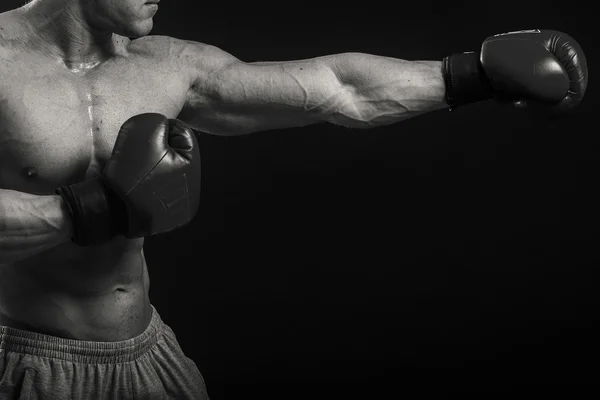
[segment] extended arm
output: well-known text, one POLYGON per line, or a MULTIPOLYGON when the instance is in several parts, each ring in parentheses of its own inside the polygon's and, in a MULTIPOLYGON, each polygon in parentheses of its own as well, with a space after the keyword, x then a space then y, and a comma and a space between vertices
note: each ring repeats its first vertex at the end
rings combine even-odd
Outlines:
POLYGON ((409 61, 359 53, 348 53, 319 57, 307 60, 283 62, 245 63, 214 47, 197 43, 188 43, 179 58, 186 61, 191 75, 191 87, 186 105, 179 117, 199 130, 214 134, 231 135, 254 132, 262 130, 303 126, 321 122, 327 122, 353 128, 366 128, 390 124, 424 113, 448 107, 445 101, 445 86, 442 74, 442 63, 437 61, 409 61))
POLYGON ((587 87, 587 65, 581 46, 572 38, 562 32, 536 29, 495 35, 485 39, 480 52, 458 53, 445 58, 443 62, 431 61, 409 61, 360 53, 348 53, 319 57, 307 60, 283 62, 245 63, 215 47, 192 42, 177 46, 178 70, 187 71, 190 85, 187 101, 180 118, 200 130, 213 134, 232 135, 271 129, 302 126, 320 122, 328 122, 348 127, 365 128, 389 124, 431 111, 495 98, 540 110, 538 106, 550 113, 562 113, 573 109, 581 102, 587 87))
POLYGON ((54 247, 69 240, 71 235, 71 227, 63 201, 59 195, 40 196, 9 190, 0 189, 0 265, 22 260, 54 247))

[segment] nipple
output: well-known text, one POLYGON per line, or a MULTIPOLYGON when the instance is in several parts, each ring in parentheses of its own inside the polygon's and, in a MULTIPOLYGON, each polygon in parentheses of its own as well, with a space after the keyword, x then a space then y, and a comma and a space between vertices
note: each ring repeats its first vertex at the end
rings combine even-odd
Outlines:
POLYGON ((34 167, 26 167, 24 170, 26 177, 31 178, 36 177, 38 174, 38 172, 36 168, 34 167))

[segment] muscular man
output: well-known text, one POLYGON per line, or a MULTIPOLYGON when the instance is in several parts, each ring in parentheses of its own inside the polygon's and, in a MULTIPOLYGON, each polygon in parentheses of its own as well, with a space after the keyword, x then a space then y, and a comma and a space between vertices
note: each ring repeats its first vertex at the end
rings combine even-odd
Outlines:
POLYGON ((35 0, 24 6, 0 15, 0 326, 0 398, 80 399, 123 398, 148 399, 171 398, 208 399, 202 376, 192 361, 184 356, 172 331, 162 321, 148 299, 149 281, 143 250, 143 237, 173 229, 191 219, 198 205, 199 165, 197 144, 188 126, 214 135, 233 135, 326 122, 359 129, 398 122, 430 111, 495 98, 556 113, 574 109, 584 96, 588 73, 583 52, 572 38, 560 32, 532 30, 489 37, 478 52, 451 55, 442 61, 410 61, 357 53, 340 54, 293 62, 246 63, 213 46, 167 37, 149 36, 159 0, 35 0))

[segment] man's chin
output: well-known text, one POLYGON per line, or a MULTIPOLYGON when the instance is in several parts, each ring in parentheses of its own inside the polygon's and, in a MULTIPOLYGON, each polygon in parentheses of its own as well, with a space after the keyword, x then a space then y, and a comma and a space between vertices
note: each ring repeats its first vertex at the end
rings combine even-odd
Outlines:
POLYGON ((153 28, 153 24, 150 19, 150 23, 139 24, 139 26, 131 27, 123 32, 118 34, 122 36, 128 37, 132 40, 141 38, 149 35, 153 28))

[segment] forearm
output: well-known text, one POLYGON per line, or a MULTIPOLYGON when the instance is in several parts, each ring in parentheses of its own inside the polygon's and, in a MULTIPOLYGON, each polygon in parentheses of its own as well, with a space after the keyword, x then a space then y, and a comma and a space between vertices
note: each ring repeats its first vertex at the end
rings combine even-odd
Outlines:
POLYGON ((445 100, 445 85, 442 73, 442 61, 408 61, 399 59, 356 53, 346 53, 337 55, 329 60, 332 69, 338 78, 344 91, 348 93, 344 101, 331 110, 328 117, 329 122, 349 127, 364 128, 392 124, 425 113, 449 107, 445 100))
POLYGON ((71 224, 62 199, 59 195, 38 196, 11 190, 0 189, 0 265, 10 263, 28 258, 69 240, 72 232, 71 224))

